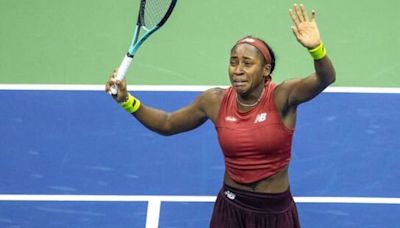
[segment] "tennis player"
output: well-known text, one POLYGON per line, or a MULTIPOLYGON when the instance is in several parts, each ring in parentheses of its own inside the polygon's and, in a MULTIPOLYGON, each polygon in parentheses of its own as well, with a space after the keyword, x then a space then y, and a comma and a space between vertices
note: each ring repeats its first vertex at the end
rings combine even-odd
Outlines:
POLYGON ((319 94, 328 86, 335 81, 335 70, 326 52, 325 46, 321 40, 319 30, 315 18, 317 14, 313 10, 309 19, 304 6, 295 4, 293 9, 289 10, 289 14, 293 21, 292 29, 296 39, 311 55, 314 64, 315 72, 304 78, 288 80, 278 84, 273 83, 271 75, 275 66, 275 56, 270 46, 262 40, 251 36, 240 39, 231 50, 229 64, 229 76, 231 85, 228 89, 217 88, 209 89, 198 96, 191 104, 176 111, 169 113, 140 103, 139 99, 134 97, 128 93, 125 80, 116 82, 114 72, 105 86, 108 93, 112 84, 117 84, 119 91, 114 98, 126 110, 145 126, 151 130, 163 135, 171 135, 191 130, 199 126, 209 119, 215 124, 219 142, 223 152, 225 163, 225 173, 223 185, 217 197, 209 227, 216 228, 293 228, 300 227, 296 206, 290 191, 288 168, 291 157, 292 138, 294 133, 297 109, 299 105, 313 98, 319 94))

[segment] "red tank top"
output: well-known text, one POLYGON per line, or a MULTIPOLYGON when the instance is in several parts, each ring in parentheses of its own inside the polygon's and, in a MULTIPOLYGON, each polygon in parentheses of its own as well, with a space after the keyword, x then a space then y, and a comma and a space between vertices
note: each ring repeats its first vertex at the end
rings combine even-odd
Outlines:
POLYGON ((226 90, 220 108, 216 124, 218 139, 224 155, 226 170, 229 176, 234 180, 240 183, 252 183, 274 175, 289 163, 291 156, 291 147, 294 130, 286 127, 281 120, 274 101, 273 92, 277 84, 270 83, 266 83, 264 92, 258 105, 249 111, 244 113, 239 112, 236 101, 237 95, 235 91, 231 87, 226 90))

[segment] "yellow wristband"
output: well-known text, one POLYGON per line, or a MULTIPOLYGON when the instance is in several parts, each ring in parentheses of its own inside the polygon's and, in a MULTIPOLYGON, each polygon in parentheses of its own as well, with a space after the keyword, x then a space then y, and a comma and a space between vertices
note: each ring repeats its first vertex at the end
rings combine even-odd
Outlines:
POLYGON ((308 50, 311 55, 312 56, 314 60, 319 60, 325 57, 327 53, 323 43, 322 41, 318 46, 312 49, 310 49, 308 50))
POLYGON ((133 113, 134 113, 140 108, 141 104, 140 100, 139 100, 131 95, 132 94, 128 94, 128 98, 126 102, 120 103, 120 106, 128 112, 132 114, 133 113))

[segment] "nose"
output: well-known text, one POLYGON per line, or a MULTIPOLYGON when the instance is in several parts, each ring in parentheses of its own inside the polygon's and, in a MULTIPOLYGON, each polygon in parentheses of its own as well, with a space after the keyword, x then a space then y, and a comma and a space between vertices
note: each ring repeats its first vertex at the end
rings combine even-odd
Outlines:
POLYGON ((237 75, 243 74, 244 73, 243 69, 243 65, 242 63, 238 63, 235 67, 234 65, 233 73, 237 75))

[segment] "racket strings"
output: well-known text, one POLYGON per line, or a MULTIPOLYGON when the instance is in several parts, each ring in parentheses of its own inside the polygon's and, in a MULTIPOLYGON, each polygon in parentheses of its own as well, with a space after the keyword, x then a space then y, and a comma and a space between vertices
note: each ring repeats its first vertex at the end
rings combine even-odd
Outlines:
POLYGON ((172 2, 172 0, 147 0, 146 2, 144 14, 144 23, 147 28, 152 28, 156 26, 164 17, 168 11, 172 2))

